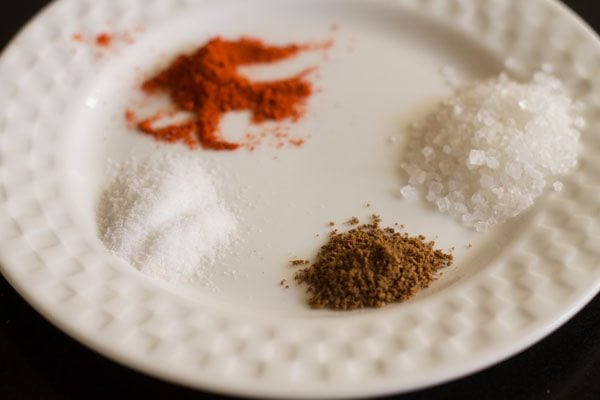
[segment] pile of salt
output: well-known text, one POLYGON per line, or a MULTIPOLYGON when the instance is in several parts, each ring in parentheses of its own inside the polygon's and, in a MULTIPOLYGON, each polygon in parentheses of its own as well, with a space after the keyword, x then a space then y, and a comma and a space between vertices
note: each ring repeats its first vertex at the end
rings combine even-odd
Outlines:
POLYGON ((133 159, 122 164, 101 196, 97 211, 97 220, 101 239, 112 252, 126 260, 143 272, 168 281, 183 282, 201 278, 206 269, 215 259, 219 252, 229 244, 236 230, 236 219, 222 204, 212 181, 194 156, 183 154, 171 155, 159 153, 140 161, 133 159))

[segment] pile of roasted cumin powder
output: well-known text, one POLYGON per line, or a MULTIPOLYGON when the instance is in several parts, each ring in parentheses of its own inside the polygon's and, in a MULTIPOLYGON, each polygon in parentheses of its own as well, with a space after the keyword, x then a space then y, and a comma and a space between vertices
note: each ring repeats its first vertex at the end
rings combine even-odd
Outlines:
POLYGON ((225 140, 219 131, 219 124, 223 114, 232 111, 250 110, 253 124, 268 121, 298 120, 303 114, 305 102, 313 92, 312 83, 306 79, 309 69, 287 79, 256 82, 250 80, 239 72, 238 68, 245 65, 271 63, 284 60, 316 46, 292 44, 284 46, 267 45, 260 40, 246 37, 232 41, 216 37, 193 53, 178 56, 166 69, 144 82, 142 89, 149 94, 160 92, 168 94, 179 112, 190 112, 193 116, 185 122, 158 127, 159 122, 165 116, 163 112, 138 121, 134 111, 128 110, 126 114, 128 121, 136 123, 139 130, 161 141, 185 143, 189 148, 195 148, 199 143, 204 149, 217 150, 235 150, 246 143, 225 140))
POLYGON ((390 303, 401 302, 416 294, 418 290, 428 287, 435 279, 438 271, 452 263, 453 256, 436 249, 434 241, 429 241, 423 236, 412 237, 405 233, 398 232, 393 228, 380 228, 380 217, 373 215, 371 223, 357 226, 347 232, 339 233, 335 230, 330 234, 328 242, 321 248, 314 263, 296 273, 295 280, 308 285, 309 303, 312 308, 326 308, 338 310, 349 310, 367 307, 382 307, 390 303))

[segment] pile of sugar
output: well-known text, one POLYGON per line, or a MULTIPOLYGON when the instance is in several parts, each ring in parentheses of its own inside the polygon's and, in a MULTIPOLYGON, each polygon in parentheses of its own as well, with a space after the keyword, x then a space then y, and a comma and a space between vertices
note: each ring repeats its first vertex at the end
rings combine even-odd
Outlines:
MULTIPOLYGON (((576 108, 559 79, 542 72, 537 72, 529 83, 519 83, 502 74, 494 78, 459 88, 453 96, 443 101, 433 113, 413 125, 404 162, 400 165, 409 177, 408 184, 401 189, 401 194, 408 198, 416 195, 420 187, 428 201, 434 204, 439 211, 450 214, 481 233, 529 208, 543 191, 550 177, 570 172, 577 164, 580 130, 585 124, 583 118, 574 116, 576 108)), ((554 182, 554 190, 562 190, 562 182, 554 182)))
POLYGON ((167 155, 159 153, 140 160, 132 159, 121 164, 101 196, 97 211, 97 220, 100 236, 108 249, 129 262, 144 273, 172 282, 184 282, 201 278, 220 251, 230 244, 236 230, 236 219, 221 203, 211 178, 194 157, 185 154, 167 155))

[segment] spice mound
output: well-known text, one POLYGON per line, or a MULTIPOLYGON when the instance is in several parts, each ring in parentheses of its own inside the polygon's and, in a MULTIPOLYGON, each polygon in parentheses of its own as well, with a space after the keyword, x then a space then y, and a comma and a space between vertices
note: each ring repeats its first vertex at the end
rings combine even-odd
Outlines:
POLYGON ((231 41, 216 37, 193 53, 179 56, 164 70, 148 80, 143 85, 143 90, 149 93, 162 92, 168 94, 179 111, 191 113, 193 118, 184 122, 161 127, 157 127, 157 123, 161 116, 157 115, 138 122, 138 128, 158 140, 170 142, 182 142, 194 149, 199 143, 203 148, 213 150, 235 150, 243 144, 225 140, 219 131, 219 124, 222 116, 225 112, 250 110, 254 124, 268 121, 297 120, 303 115, 305 102, 313 91, 312 84, 306 78, 308 70, 286 79, 260 82, 252 82, 238 71, 238 67, 246 65, 271 63, 287 59, 311 47, 294 44, 283 46, 268 45, 257 39, 247 38, 231 41))
POLYGON ((452 263, 453 256, 436 249, 434 241, 429 241, 423 236, 412 237, 405 233, 396 232, 394 228, 381 228, 379 216, 374 216, 371 223, 358 226, 344 233, 332 232, 327 243, 319 251, 316 262, 307 268, 296 273, 295 280, 300 283, 306 283, 310 294, 309 305, 314 308, 326 308, 338 310, 349 310, 367 307, 382 307, 390 303, 404 301, 417 293, 420 289, 428 287, 435 279, 438 271, 452 263))
POLYGON ((184 282, 201 279, 207 276, 207 269, 215 260, 216 256, 230 244, 236 229, 236 221, 233 215, 226 210, 219 198, 211 178, 193 157, 185 154, 156 154, 142 160, 132 159, 120 165, 114 176, 102 194, 97 209, 97 220, 101 239, 110 251, 127 261, 141 271, 154 277, 174 282, 184 282))
MULTIPOLYGON (((402 167, 409 177, 409 183, 400 190, 405 197, 415 196, 416 188, 422 188, 424 197, 441 212, 450 214, 478 232, 484 232, 529 208, 554 176, 570 173, 577 164, 580 130, 586 122, 576 115, 577 109, 560 80, 543 72, 537 72, 530 82, 517 82, 502 74, 494 78, 462 87, 451 97, 442 102, 434 112, 414 125, 402 167)), ((554 181, 553 186, 558 192, 562 187, 562 183, 554 181)))

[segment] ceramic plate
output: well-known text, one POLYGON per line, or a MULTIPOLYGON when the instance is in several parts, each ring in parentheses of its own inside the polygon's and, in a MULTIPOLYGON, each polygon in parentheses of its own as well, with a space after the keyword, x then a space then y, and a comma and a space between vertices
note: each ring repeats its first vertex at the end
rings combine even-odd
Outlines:
MULTIPOLYGON (((58 327, 86 345, 119 362, 145 373, 192 387, 239 395, 282 397, 353 397, 406 391, 446 381, 481 369, 524 349, 565 322, 597 293, 600 286, 600 135, 600 43, 590 29, 557 2, 505 0, 303 1, 61 0, 52 4, 23 30, 2 55, 0 66, 0 251, 2 273, 31 304, 58 327), (132 104, 143 104, 138 85, 175 55, 198 46, 217 35, 233 38, 248 34, 275 43, 333 40, 335 45, 325 52, 312 52, 273 69, 249 72, 264 76, 287 73, 314 64, 320 69, 312 78, 320 91, 309 100, 307 116, 292 128, 292 134, 306 139, 304 146, 278 148, 266 142, 253 151, 240 150, 232 153, 193 152, 216 176, 223 200, 240 220, 239 239, 200 282, 178 286, 154 280, 108 254, 96 233, 95 206, 106 179, 107 162, 157 152, 188 151, 177 146, 160 144, 127 128, 123 110, 132 104), (403 201, 398 194, 402 184, 398 169, 407 125, 451 92, 440 71, 451 66, 464 81, 488 77, 506 68, 525 78, 543 64, 552 65, 571 93, 586 105, 581 160, 576 172, 564 180, 565 191, 545 194, 528 213, 481 236, 465 229, 449 217, 434 212, 421 200, 403 201), (440 248, 455 247, 456 262, 429 288, 410 301, 381 309, 350 312, 315 311, 306 307, 306 294, 300 287, 283 288, 278 282, 292 277, 291 257, 312 257, 326 238, 328 220, 342 222, 354 215, 364 220, 373 212, 381 215, 384 224, 403 223, 408 232, 436 239, 440 248), (94 38, 104 32, 113 38, 109 47, 97 46, 94 38)), ((233 136, 248 128, 243 116, 227 117, 228 130, 233 136)))

